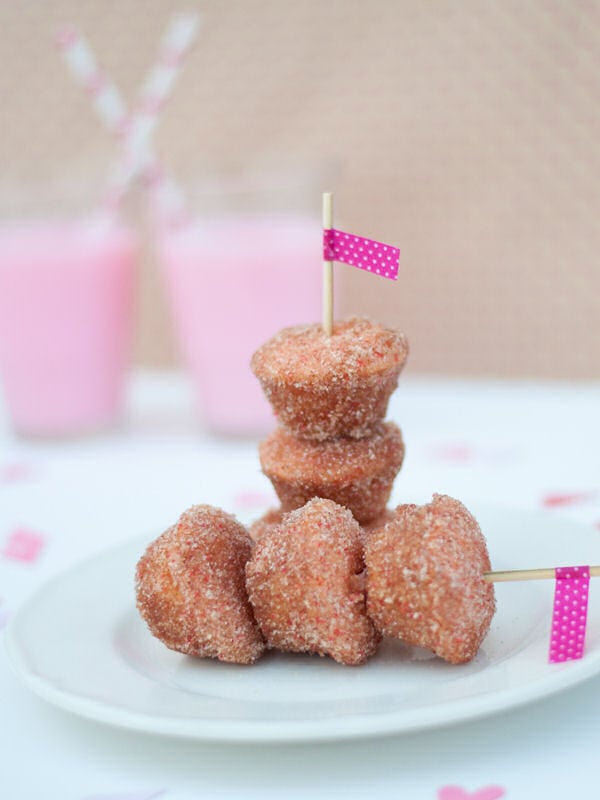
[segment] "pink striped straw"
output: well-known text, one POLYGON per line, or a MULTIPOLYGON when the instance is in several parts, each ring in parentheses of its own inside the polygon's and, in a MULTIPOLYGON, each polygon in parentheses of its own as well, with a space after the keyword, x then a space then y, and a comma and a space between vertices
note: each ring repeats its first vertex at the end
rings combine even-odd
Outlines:
POLYGON ((198 27, 198 14, 181 14, 173 18, 161 42, 157 59, 142 87, 138 104, 128 122, 129 126, 124 135, 124 153, 113 175, 111 194, 119 202, 136 176, 141 174, 153 190, 158 203, 159 211, 168 218, 180 217, 184 209, 182 193, 176 183, 157 161, 151 149, 151 140, 161 112, 181 72, 182 66, 194 40, 198 27))
POLYGON ((182 191, 175 181, 162 167, 153 151, 151 140, 161 112, 181 71, 184 60, 192 45, 198 26, 198 14, 180 14, 172 19, 162 39, 158 57, 141 89, 140 98, 135 111, 129 113, 117 86, 100 68, 90 46, 83 36, 71 27, 64 29, 57 38, 58 45, 73 76, 91 97, 97 115, 108 130, 122 142, 123 153, 111 173, 104 206, 112 214, 116 213, 128 189, 135 179, 140 178, 149 186, 156 200, 157 212, 169 223, 174 223, 185 217, 185 204, 182 191))
POLYGON ((100 69, 91 48, 83 36, 76 31, 73 27, 69 26, 58 33, 57 43, 72 74, 85 91, 91 96, 94 108, 98 116, 107 129, 115 135, 120 136, 125 127, 128 116, 127 108, 117 87, 100 69))

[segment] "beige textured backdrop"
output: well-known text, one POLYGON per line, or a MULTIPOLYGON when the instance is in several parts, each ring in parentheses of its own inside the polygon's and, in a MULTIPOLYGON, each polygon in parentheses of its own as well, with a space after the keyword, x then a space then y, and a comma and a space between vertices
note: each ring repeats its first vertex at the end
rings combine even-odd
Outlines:
MULTIPOLYGON (((400 282, 377 281, 351 268, 338 268, 338 311, 368 314, 403 328, 412 340, 411 370, 466 375, 600 377, 600 3, 585 0, 204 0, 196 5, 204 17, 200 37, 158 131, 157 149, 176 173, 231 172, 248 165, 312 170, 317 165, 333 166, 338 225, 402 246, 400 282)), ((3 112, 0 140, 2 202, 21 185, 50 181, 66 173, 100 186, 114 149, 54 51, 52 40, 57 25, 70 20, 86 32, 102 60, 129 97, 134 97, 170 13, 185 6, 165 0, 34 0, 0 4, 2 63, 0 78, 3 112)), ((168 318, 151 258, 143 270, 136 351, 139 362, 157 366, 175 359, 168 318)))

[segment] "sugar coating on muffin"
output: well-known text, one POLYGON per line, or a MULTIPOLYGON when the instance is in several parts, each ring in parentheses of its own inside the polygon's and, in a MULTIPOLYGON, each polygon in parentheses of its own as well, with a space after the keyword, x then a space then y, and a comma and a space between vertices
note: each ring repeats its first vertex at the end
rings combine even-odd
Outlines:
POLYGON ((341 437, 320 442, 299 439, 280 427, 261 443, 259 452, 262 469, 272 483, 284 511, 300 507, 314 497, 330 499, 350 509, 359 523, 368 523, 383 513, 391 492, 392 486, 404 458, 404 445, 399 428, 393 423, 379 423, 370 436, 360 439, 341 437))
POLYGON ((383 634, 401 639, 408 644, 428 648, 450 663, 461 663, 471 660, 476 654, 489 628, 495 609, 494 588, 484 578, 483 573, 491 568, 485 540, 475 519, 461 502, 448 496, 434 495, 432 502, 424 506, 402 505, 395 510, 393 519, 367 536, 365 550, 367 570, 367 604, 368 614, 383 634))
POLYGON ((375 425, 384 418, 389 398, 397 385, 399 375, 408 354, 408 344, 403 334, 366 319, 352 318, 334 324, 332 335, 328 337, 319 324, 285 328, 259 348, 252 357, 251 366, 282 425, 301 438, 321 440, 338 436, 363 437, 369 435, 375 425))
POLYGON ((377 517, 366 523, 361 523, 361 530, 363 542, 366 542, 371 533, 383 527, 395 517, 395 510, 386 507, 377 517))
POLYGON ((169 648, 189 655, 216 658, 223 661, 245 664, 257 661, 264 649, 264 641, 253 615, 245 587, 245 565, 251 555, 252 541, 244 527, 232 516, 217 508, 206 505, 195 505, 182 514, 177 523, 150 544, 138 562, 136 572, 136 592, 137 608, 153 634, 169 648))
POLYGON ((330 656, 340 663, 351 665, 363 663, 375 652, 379 637, 373 624, 366 615, 364 587, 364 564, 359 525, 348 510, 328 500, 316 498, 310 501, 302 508, 283 515, 281 523, 272 525, 258 538, 251 558, 246 565, 247 587, 256 618, 269 647, 285 651, 317 653, 330 656))
POLYGON ((285 512, 280 508, 270 508, 260 517, 251 523, 248 529, 250 537, 256 542, 268 530, 273 526, 281 523, 285 512))

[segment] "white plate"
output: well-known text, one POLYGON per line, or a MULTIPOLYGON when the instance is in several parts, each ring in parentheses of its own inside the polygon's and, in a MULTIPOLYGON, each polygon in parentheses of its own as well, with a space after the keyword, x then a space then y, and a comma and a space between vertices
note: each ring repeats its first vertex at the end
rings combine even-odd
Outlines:
MULTIPOLYGON (((547 660, 554 581, 539 581, 496 585, 498 610, 489 634, 474 662, 460 666, 448 665, 426 653, 387 641, 368 665, 347 668, 325 658, 270 653, 253 666, 245 667, 186 657, 171 651, 151 637, 134 608, 133 572, 146 543, 137 541, 88 561, 47 584, 18 612, 7 632, 8 655, 15 670, 34 692, 59 706, 89 718, 127 728, 203 740, 250 741, 291 741, 340 739, 413 731, 491 714, 555 693, 600 672, 600 592, 591 591, 585 658, 553 666, 547 660)), ((496 569, 600 563, 600 539, 598 532, 549 515, 486 508, 476 510, 496 569)))

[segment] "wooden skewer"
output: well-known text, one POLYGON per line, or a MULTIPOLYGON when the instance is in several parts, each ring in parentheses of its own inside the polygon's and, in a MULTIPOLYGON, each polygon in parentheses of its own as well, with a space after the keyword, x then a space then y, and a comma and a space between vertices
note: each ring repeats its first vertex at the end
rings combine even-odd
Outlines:
MULTIPOLYGON (((331 336, 333 329, 333 261, 323 260, 322 319, 323 328, 327 336, 331 336)), ((328 192, 323 194, 322 201, 322 222, 324 230, 329 230, 333 228, 333 194, 328 192)))
MULTIPOLYGON (((487 582, 497 582, 520 581, 542 579, 555 579, 555 568, 539 568, 537 569, 509 570, 507 571, 492 571, 484 572, 484 577, 487 582)), ((600 565, 589 567, 590 577, 600 576, 600 565)))

